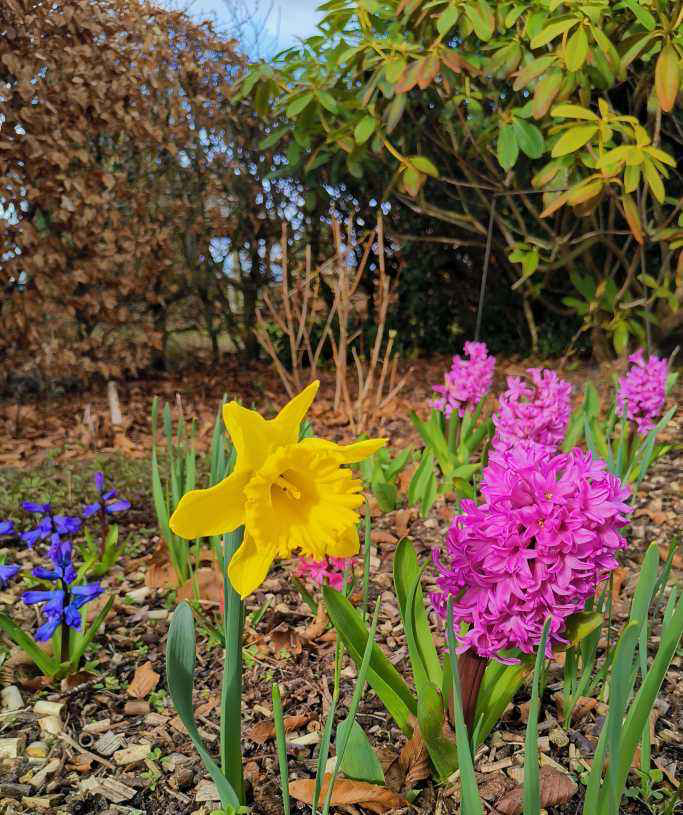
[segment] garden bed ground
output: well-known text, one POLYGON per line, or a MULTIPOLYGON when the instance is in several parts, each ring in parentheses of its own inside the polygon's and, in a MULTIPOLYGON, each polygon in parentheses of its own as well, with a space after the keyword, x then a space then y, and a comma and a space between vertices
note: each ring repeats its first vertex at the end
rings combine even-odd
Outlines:
MULTIPOLYGON (((174 592, 155 586, 164 567, 148 487, 150 437, 148 416, 151 397, 156 394, 173 401, 180 391, 184 415, 198 417, 198 445, 206 447, 212 431, 216 407, 224 390, 264 409, 283 401, 281 388, 267 369, 229 370, 118 385, 125 420, 121 429, 111 427, 105 391, 57 397, 50 400, 0 406, 0 518, 15 516, 19 500, 49 496, 57 506, 72 510, 87 502, 93 472, 102 468, 134 506, 121 523, 127 551, 105 582, 116 597, 114 609, 89 656, 88 671, 73 688, 42 687, 30 669, 10 653, 2 666, 2 685, 18 685, 22 703, 18 710, 0 712, 0 813, 144 813, 169 815, 210 812, 213 790, 165 693, 164 649, 167 626, 175 601, 174 592), (37 702, 61 704, 57 719, 49 717, 49 706, 37 702)), ((269 606, 257 624, 248 623, 244 696, 244 756, 254 813, 281 813, 276 756, 271 734, 271 683, 278 680, 283 691, 285 712, 297 725, 289 735, 291 777, 313 776, 321 724, 331 699, 334 644, 290 585, 291 563, 279 564, 248 604, 248 613, 269 606)), ((615 624, 626 616, 645 548, 654 541, 664 550, 683 529, 683 419, 677 418, 667 432, 674 449, 654 466, 636 498, 629 548, 615 584, 615 624)), ((391 562, 397 540, 407 533, 424 559, 442 541, 454 508, 442 499, 425 520, 407 508, 374 517, 371 595, 382 599, 378 639, 400 671, 407 676, 407 652, 391 587, 391 562)), ((555 698, 562 668, 553 664, 539 728, 542 761, 570 772, 577 781, 588 766, 605 709, 601 702, 585 702, 568 732, 560 728, 555 698)), ((520 780, 527 691, 525 687, 477 757, 481 794, 491 804, 520 780)), ((655 791, 670 796, 683 768, 683 658, 679 650, 665 681, 653 719, 653 763, 664 774, 655 791)), ((403 749, 407 741, 391 723, 372 691, 366 692, 358 718, 386 764, 388 785, 402 791, 407 780, 424 776, 425 756, 403 749)), ((407 394, 387 412, 383 431, 397 448, 416 441, 407 410, 425 407, 430 383, 439 379, 445 360, 425 362, 414 362, 407 394)), ((222 667, 220 650, 202 634, 198 650, 197 720, 207 742, 215 751, 218 741, 218 701, 222 667)), ((455 786, 436 788, 426 778, 414 806, 418 813, 454 813, 458 810, 455 786)), ((318 434, 344 439, 349 431, 331 409, 332 384, 326 381, 312 417, 318 434)), ((33 611, 17 603, 19 585, 0 591, 0 608, 8 608, 31 629, 36 624, 33 611)), ((645 805, 635 797, 641 786, 633 773, 623 812, 665 811, 653 797, 645 805)), ((356 670, 345 662, 340 718, 350 699, 356 670)), ((564 374, 578 384, 588 375, 602 387, 610 383, 606 371, 585 370, 564 374)), ((579 782, 577 794, 555 813, 573 813, 579 810, 583 787, 579 782)), ((28 565, 37 562, 34 552, 9 551, 9 559, 28 565)), ((512 362, 499 366, 499 374, 521 372, 527 364, 512 362)), ((671 582, 683 585, 683 561, 677 556, 671 582)), ((655 609, 651 642, 656 645, 661 609, 655 609)))

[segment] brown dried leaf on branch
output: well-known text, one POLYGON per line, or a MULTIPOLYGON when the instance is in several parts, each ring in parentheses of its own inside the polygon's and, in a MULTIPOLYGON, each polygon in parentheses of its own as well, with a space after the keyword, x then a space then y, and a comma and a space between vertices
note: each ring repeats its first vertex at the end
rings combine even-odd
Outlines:
MULTIPOLYGON (((394 809, 408 806, 408 801, 396 793, 384 787, 359 781, 337 778, 334 784, 331 799, 331 805, 343 807, 357 805, 377 815, 381 815, 394 809)), ((289 788, 290 795, 294 798, 308 804, 312 804, 315 785, 315 779, 299 779, 290 783, 289 788)), ((331 774, 325 774, 320 799, 324 800, 331 778, 331 774)))
MULTIPOLYGON (((549 767, 542 767, 539 773, 541 807, 545 809, 549 807, 559 806, 569 801, 578 792, 578 786, 569 775, 549 767)), ((523 786, 519 785, 504 796, 496 803, 494 811, 500 815, 521 815, 523 808, 523 786)))

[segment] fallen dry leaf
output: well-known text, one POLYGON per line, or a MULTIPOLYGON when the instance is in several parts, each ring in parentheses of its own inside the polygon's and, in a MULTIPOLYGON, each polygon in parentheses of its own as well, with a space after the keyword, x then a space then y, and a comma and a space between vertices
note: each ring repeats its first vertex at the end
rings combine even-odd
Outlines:
MULTIPOLYGON (((263 744, 275 738, 275 726, 273 721, 264 721, 257 724, 249 730, 245 737, 258 744, 263 744)), ((284 717, 284 727, 286 733, 294 731, 306 725, 311 718, 307 715, 303 714, 284 717)))
MULTIPOLYGON (((336 778, 331 797, 331 805, 336 806, 346 806, 355 804, 379 815, 401 807, 408 806, 408 802, 401 796, 385 787, 354 780, 336 778)), ((290 782, 289 787, 290 796, 307 804, 312 804, 315 785, 315 779, 301 779, 290 782)), ((324 800, 332 774, 325 774, 319 800, 324 800)))
POLYGON ((221 572, 216 568, 202 567, 196 571, 194 577, 183 584, 178 590, 176 596, 178 602, 194 598, 195 586, 195 581, 200 600, 215 604, 222 605, 223 601, 223 577, 221 572))
MULTIPOLYGON (((572 720, 578 722, 587 716, 589 712, 595 709, 598 704, 597 700, 590 697, 579 697, 572 712, 572 720)), ((556 692, 552 697, 555 702, 558 716, 560 720, 564 717, 564 701, 562 692, 556 692)))
POLYGON ((154 671, 152 663, 148 661, 136 669, 134 676, 127 689, 128 695, 135 699, 144 699, 151 691, 155 689, 160 679, 160 675, 154 671))
MULTIPOLYGON (((541 807, 545 809, 549 807, 562 805, 570 800, 578 792, 578 787, 569 775, 547 766, 541 768, 539 774, 541 807)), ((521 815, 523 808, 523 786, 519 785, 505 795, 495 805, 494 812, 504 815, 521 815)))
POLYGON ((302 634, 303 638, 309 641, 315 641, 326 631, 328 619, 324 603, 319 603, 315 620, 306 627, 302 634))
POLYGON ((415 513, 412 508, 399 510, 394 513, 394 528, 399 538, 403 538, 409 535, 409 525, 415 513))
POLYGON ((612 601, 616 602, 619 598, 624 581, 629 574, 629 570, 623 567, 621 567, 614 570, 613 574, 612 595, 612 601))
POLYGON ((413 734, 402 749, 399 758, 400 767, 405 771, 404 788, 408 790, 413 789, 419 781, 429 778, 431 774, 429 762, 429 756, 418 726, 414 726, 413 734))
POLYGON ((294 629, 289 626, 285 623, 282 623, 270 631, 268 636, 271 649, 276 658, 283 650, 293 655, 299 655, 303 648, 301 635, 294 629))
POLYGON ((374 530, 371 534, 371 538, 374 543, 378 544, 395 545, 397 542, 397 538, 389 532, 382 530, 374 530))
MULTIPOLYGON (((683 569, 683 553, 679 548, 674 554, 672 561, 673 567, 677 569, 683 569)), ((669 550, 668 546, 659 545, 658 550, 659 548, 660 558, 662 562, 666 562, 669 554, 669 550)))

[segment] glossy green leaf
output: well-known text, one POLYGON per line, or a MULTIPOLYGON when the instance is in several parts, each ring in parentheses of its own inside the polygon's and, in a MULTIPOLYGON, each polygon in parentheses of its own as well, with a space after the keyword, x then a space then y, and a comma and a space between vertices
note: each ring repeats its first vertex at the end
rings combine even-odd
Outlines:
POLYGON ((497 144, 497 157, 500 165, 506 170, 510 170, 516 163, 519 153, 519 148, 513 124, 504 124, 500 129, 497 144))
POLYGON ((568 31, 580 21, 576 18, 573 17, 566 19, 549 23, 543 30, 532 39, 530 44, 532 49, 536 49, 546 45, 559 36, 568 31))
POLYGON ((354 137, 357 144, 362 145, 367 141, 375 130, 377 124, 375 118, 370 115, 366 115, 359 121, 354 130, 354 137))
POLYGON ((314 95, 312 91, 307 91, 292 100, 286 109, 286 116, 290 118, 294 118, 300 114, 310 103, 313 99, 314 95))
POLYGON ((545 149, 545 144, 543 135, 538 127, 531 123, 515 117, 513 120, 513 127, 516 140, 518 146, 529 158, 534 159, 540 158, 545 149))

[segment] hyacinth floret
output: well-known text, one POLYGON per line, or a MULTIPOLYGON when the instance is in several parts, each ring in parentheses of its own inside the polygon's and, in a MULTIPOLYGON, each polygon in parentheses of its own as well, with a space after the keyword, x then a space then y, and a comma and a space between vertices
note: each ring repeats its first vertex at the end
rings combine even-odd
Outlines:
POLYGON ((52 568, 38 567, 33 568, 33 576, 39 579, 54 582, 57 587, 51 590, 28 590, 23 593, 22 600, 27 605, 43 604, 42 611, 46 618, 45 622, 37 629, 34 636, 37 641, 46 641, 50 639, 59 625, 63 623, 76 630, 81 630, 82 624, 80 609, 104 592, 99 582, 81 585, 72 585, 78 576, 72 561, 72 545, 70 541, 56 540, 52 544, 48 553, 52 563, 52 568))
POLYGON ((479 342, 465 342, 464 352, 468 360, 458 355, 453 356, 451 369, 445 374, 443 385, 434 385, 432 390, 441 395, 431 402, 431 406, 444 412, 447 417, 455 410, 461 418, 466 411, 475 409, 491 387, 495 365, 495 356, 488 355, 487 344, 479 342))
POLYGON ((620 417, 625 411, 629 420, 635 421, 640 434, 645 435, 654 427, 657 419, 661 415, 666 399, 666 386, 668 371, 667 360, 653 355, 646 361, 642 349, 629 356, 632 365, 626 375, 620 379, 617 397, 617 406, 620 417))
POLYGON ((352 566, 353 558, 327 557, 321 560, 301 558, 297 561, 295 572, 296 576, 303 577, 320 586, 326 584, 336 590, 341 591, 343 584, 344 571, 352 566))
POLYGON ((499 397, 499 410, 492 416, 496 430, 492 443, 493 448, 499 451, 509 450, 522 442, 532 442, 546 452, 553 452, 557 450, 564 438, 570 417, 572 385, 559 378, 555 372, 549 369, 527 368, 531 383, 519 377, 507 377, 508 389, 499 397))
POLYGON ((80 529, 82 522, 80 518, 59 514, 53 514, 51 504, 25 501, 21 505, 25 511, 42 516, 36 527, 21 533, 20 537, 26 543, 29 548, 33 547, 38 540, 43 541, 50 537, 52 544, 59 542, 63 536, 70 536, 74 534, 80 529))
POLYGON ((545 620, 551 619, 546 655, 551 657, 553 645, 567 642, 562 635, 568 616, 583 610, 588 599, 594 596, 599 585, 618 564, 614 554, 627 545, 621 531, 631 510, 626 501, 630 492, 601 462, 578 448, 564 454, 547 453, 535 443, 524 443, 509 451, 492 453, 481 482, 482 504, 463 499, 461 514, 455 517, 447 536, 443 560, 439 551, 434 552, 438 590, 430 596, 436 611, 445 618, 449 595, 453 600, 453 617, 461 653, 471 648, 479 656, 515 663, 514 655, 500 653, 515 648, 526 654, 532 653, 540 641, 545 620), (468 624, 467 633, 459 635, 460 623, 468 624))
POLYGON ((105 478, 103 473, 98 471, 95 474, 94 478, 96 489, 98 493, 98 500, 86 506, 83 510, 82 514, 85 519, 96 514, 104 515, 127 511, 131 506, 130 502, 125 499, 117 499, 117 493, 116 489, 111 489, 105 490, 105 478))

